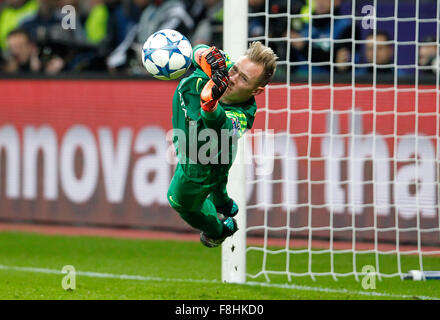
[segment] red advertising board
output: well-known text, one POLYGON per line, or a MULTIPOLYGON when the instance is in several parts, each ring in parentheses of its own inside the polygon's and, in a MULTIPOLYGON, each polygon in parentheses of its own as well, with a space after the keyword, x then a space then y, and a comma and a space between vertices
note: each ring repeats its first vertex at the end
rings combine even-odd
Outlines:
MULTIPOLYGON (((289 225, 303 237, 308 232, 305 227, 319 228, 313 235, 328 237, 331 225, 335 237, 369 239, 375 236, 373 226, 378 227, 380 240, 393 240, 398 232, 402 241, 414 242, 417 238, 416 226, 422 231, 422 241, 440 244, 439 230, 439 129, 440 125, 438 93, 433 86, 420 86, 417 91, 411 86, 379 87, 337 85, 332 89, 324 85, 314 86, 294 85, 289 88, 276 85, 257 98, 259 108, 254 129, 275 130, 274 153, 280 156, 273 162, 273 170, 259 178, 257 158, 249 165, 248 203, 249 207, 248 224, 253 227, 262 224, 266 216, 269 226, 280 227, 289 225)), ((0 219, 8 221, 30 221, 92 225, 144 227, 191 230, 169 207, 165 194, 174 168, 167 160, 173 149, 166 137, 171 127, 171 102, 177 82, 143 81, 66 80, 0 80, 0 219)), ((262 230, 254 229, 254 233, 261 234, 262 230)))

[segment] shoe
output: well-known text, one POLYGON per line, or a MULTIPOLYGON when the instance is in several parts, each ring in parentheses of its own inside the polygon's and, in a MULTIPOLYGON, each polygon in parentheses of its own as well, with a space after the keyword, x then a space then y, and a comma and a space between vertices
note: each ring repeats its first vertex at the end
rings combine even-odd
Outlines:
POLYGON ((227 237, 231 236, 238 230, 237 223, 235 219, 231 217, 228 217, 223 220, 222 221, 223 228, 222 232, 222 236, 220 238, 216 239, 209 237, 203 232, 200 235, 200 240, 203 245, 210 248, 217 247, 222 244, 222 243, 227 237))
POLYGON ((216 206, 216 209, 219 214, 221 214, 226 217, 234 217, 238 214, 239 208, 235 201, 231 199, 230 198, 229 202, 222 206, 216 206))

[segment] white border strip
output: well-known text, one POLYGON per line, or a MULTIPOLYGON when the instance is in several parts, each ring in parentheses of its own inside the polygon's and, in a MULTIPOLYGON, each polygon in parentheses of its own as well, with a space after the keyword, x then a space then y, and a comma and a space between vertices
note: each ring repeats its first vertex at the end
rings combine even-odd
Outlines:
MULTIPOLYGON (((277 288, 288 289, 302 291, 309 291, 327 293, 333 293, 355 295, 360 295, 368 297, 378 297, 402 299, 413 299, 416 297, 423 300, 440 300, 440 297, 407 295, 399 295, 377 292, 354 291, 343 289, 336 289, 320 287, 285 284, 278 284, 258 282, 247 282, 243 284, 235 284, 241 286, 255 286, 277 288)), ((81 271, 75 271, 76 275, 97 278, 104 278, 126 280, 151 281, 166 282, 200 283, 214 283, 221 284, 221 282, 217 280, 197 279, 189 279, 169 278, 155 277, 135 275, 117 274, 93 272, 81 271)), ((64 274, 62 271, 54 269, 29 267, 9 266, 0 264, 0 270, 6 270, 27 272, 51 274, 64 274)))

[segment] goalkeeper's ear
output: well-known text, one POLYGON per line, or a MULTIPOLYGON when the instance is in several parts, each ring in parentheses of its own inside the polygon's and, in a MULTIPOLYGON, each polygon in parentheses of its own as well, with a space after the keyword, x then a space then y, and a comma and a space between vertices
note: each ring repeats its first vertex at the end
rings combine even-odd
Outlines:
POLYGON ((265 88, 265 87, 260 86, 258 87, 251 92, 252 96, 256 96, 264 92, 265 88))

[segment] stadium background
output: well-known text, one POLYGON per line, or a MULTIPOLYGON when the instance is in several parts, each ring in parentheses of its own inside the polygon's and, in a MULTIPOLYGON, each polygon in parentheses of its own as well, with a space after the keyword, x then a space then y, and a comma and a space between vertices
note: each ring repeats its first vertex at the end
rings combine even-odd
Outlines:
MULTIPOLYGON (((139 228, 184 232, 192 232, 167 205, 166 191, 174 168, 163 160, 170 148, 165 136, 171 125, 171 97, 178 82, 164 82, 154 81, 146 75, 126 72, 103 74, 85 70, 79 73, 74 70, 66 70, 54 76, 24 73, 3 73, 0 82, 0 133, 2 145, 0 156, 0 219, 5 222, 15 222, 139 228)), ((388 131, 396 122, 398 135, 414 132, 416 123, 422 134, 436 136, 436 93, 429 92, 418 94, 398 90, 413 83, 415 66, 399 76, 398 87, 394 86, 394 76, 382 76, 375 83, 393 88, 375 97, 375 89, 356 91, 356 106, 366 113, 362 119, 366 133, 372 126, 372 111, 397 111, 414 113, 406 116, 378 116, 376 129, 385 135, 393 133, 388 131), (397 88, 398 99, 394 101, 397 88)), ((293 89, 291 108, 300 110, 293 115, 291 133, 325 133, 328 129, 325 115, 313 114, 312 128, 307 128, 307 120, 310 115, 307 89, 293 89)), ((395 59, 397 65, 414 65, 416 45, 399 45, 399 41, 414 41, 413 31, 416 21, 399 22, 399 35, 393 35, 394 23, 384 21, 381 27, 390 32, 399 47, 398 55, 395 59)), ((307 183, 300 183, 297 195, 289 195, 293 224, 302 225, 307 217, 307 183)), ((284 89, 272 89, 268 101, 262 96, 258 101, 262 109, 269 100, 270 108, 285 108, 287 93, 284 89)), ((249 203, 256 207, 249 212, 248 225, 262 224, 257 187, 248 194, 249 203)), ((328 90, 313 90, 313 110, 328 110, 330 95, 328 90)), ((335 107, 345 110, 351 109, 352 90, 340 90, 333 95, 335 107)), ((421 214, 421 227, 438 228, 438 212, 429 211, 421 214)), ((271 226, 285 225, 285 208, 272 208, 269 222, 271 226)), ((326 208, 315 208, 313 214, 313 226, 328 225, 328 212, 326 208)), ((325 185, 321 183, 313 186, 312 204, 318 206, 323 203, 325 185)), ((435 1, 420 1, 420 16, 428 16, 438 9, 435 1)), ((414 2, 404 1, 399 7, 399 18, 414 16, 414 2)), ((371 224, 373 207, 369 207, 356 216, 359 226, 371 224)), ((316 182, 324 180, 324 161, 316 161, 311 179, 316 182)), ((386 1, 378 1, 378 11, 385 16, 393 16, 394 5, 386 1)), ((379 226, 393 225, 396 220, 394 209, 390 209, 379 220, 379 226)), ((305 136, 294 140, 299 157, 307 155, 307 142, 305 136)), ((281 130, 285 127, 285 118, 275 116, 271 117, 269 127, 281 130)), ((419 40, 435 32, 435 24, 425 24, 420 29, 419 40)), ((401 227, 416 225, 416 216, 410 215, 399 219, 401 227)), ((428 89, 435 89, 435 74, 419 79, 428 89)), ((321 157, 321 139, 312 140, 312 156, 321 157)), ((344 226, 350 215, 347 210, 336 216, 335 225, 344 226)), ((417 232, 406 232, 401 235, 402 242, 415 243, 417 232)), ((429 233, 422 240, 429 244, 439 244, 438 234, 429 233)), ((348 132, 350 125, 349 114, 340 118, 340 129, 348 132)), ((290 164, 297 169, 299 180, 304 179, 304 162, 290 164)), ((271 187, 275 197, 281 198, 283 185, 275 182, 271 187)), ((350 11, 351 1, 341 1, 341 13, 350 11)), ((256 122, 255 129, 264 129, 265 119, 262 115, 256 122)), ((308 77, 293 77, 293 86, 306 82, 308 77)), ((390 156, 395 154, 393 138, 387 138, 390 156)), ((438 190, 426 202, 436 207, 438 190)), ((344 74, 337 82, 351 84, 350 75, 344 74)), ((326 83, 327 76, 315 78, 317 87, 326 83)), ((365 231, 358 239, 371 239, 373 231, 365 231)), ((276 162, 275 175, 282 175, 281 162, 276 162)), ((394 234, 384 232, 383 240, 392 239, 394 234)), ((283 74, 278 74, 275 83, 283 82, 283 74)), ((440 178, 434 168, 434 182, 440 178)), ((365 199, 371 199, 371 185, 365 199)), ((372 177, 368 167, 364 177, 372 177)), ((343 232, 338 236, 343 239, 347 236, 343 232)), ((437 148, 434 139, 432 153, 437 148)), ((315 234, 325 238, 327 233, 315 234)), ((362 30, 361 39, 367 34, 362 30)), ((360 76, 355 82, 363 82, 360 76)))
MULTIPOLYGON (((163 97, 172 97, 176 82, 138 81, 70 80, 1 80, 2 106, 9 106, 0 110, 3 152, 1 156, 2 190, 0 210, 2 221, 18 222, 63 223, 78 225, 142 228, 182 231, 191 231, 168 206, 166 192, 173 172, 172 147, 167 137, 170 128, 171 100, 163 97)), ((427 93, 419 96, 419 126, 424 135, 435 136, 436 121, 435 110, 435 93, 427 93)), ((308 186, 304 181, 287 196, 295 227, 307 221, 308 186)), ((292 96, 294 110, 292 132, 300 134, 309 131, 307 120, 311 112, 303 110, 308 104, 308 89, 296 89, 292 96)), ((324 204, 325 159, 314 163, 312 180, 319 182, 313 186, 312 205, 324 204)), ((366 132, 372 129, 373 90, 356 93, 356 104, 360 110, 366 112, 362 119, 366 132)), ((265 187, 261 183, 248 192, 248 203, 257 205, 249 212, 248 225, 262 224, 262 201, 269 200, 269 196, 257 197, 257 189, 265 187)), ((377 118, 377 131, 386 136, 392 135, 395 116, 384 115, 377 118)), ((330 98, 329 89, 314 91, 314 110, 327 110, 330 98)), ((415 130, 415 115, 397 118, 398 134, 409 134, 415 130)), ((321 134, 329 130, 325 113, 312 115, 312 134, 321 134)), ((344 90, 334 94, 335 104, 339 110, 351 109, 351 90, 344 90)), ((394 109, 394 91, 387 91, 380 98, 375 111, 389 111, 394 109)), ((398 109, 401 112, 414 110, 415 95, 399 92, 398 109)), ((422 212, 420 225, 436 227, 435 196, 426 202, 433 205, 433 210, 422 212)), ((271 209, 269 226, 285 226, 286 207, 271 209)), ((313 225, 317 227, 328 225, 328 207, 313 210, 313 225)), ((297 180, 305 181, 307 161, 288 161, 289 171, 297 171, 297 180)), ((297 157, 306 156, 308 138, 302 135, 291 141, 297 157)), ((282 108, 286 105, 286 89, 276 89, 268 104, 282 108)), ((363 209, 357 217, 359 227, 371 225, 373 207, 363 209)), ((378 226, 394 225, 396 213, 388 207, 380 217, 378 226)), ((312 143, 312 155, 318 159, 323 156, 321 146, 323 138, 318 136, 312 143)), ((349 212, 342 212, 336 216, 335 226, 343 226, 351 221, 349 212)), ((285 128, 285 116, 270 117, 270 128, 285 128)), ((282 197, 285 184, 273 183, 271 187, 276 200, 282 197)), ((340 116, 341 133, 349 132, 350 114, 340 116)), ((400 226, 415 225, 416 215, 410 214, 401 218, 400 226)), ((277 161, 273 178, 280 179, 283 175, 281 162, 277 161)), ((416 241, 416 232, 402 234, 402 241, 416 241)), ((253 129, 264 129, 265 117, 259 117, 253 129)), ((394 138, 387 138, 388 153, 394 154, 394 138)), ((365 202, 371 203, 372 183, 366 190, 365 202)), ((436 234, 428 234, 432 238, 422 239, 430 244, 437 243, 436 234)), ((285 142, 281 141, 275 144, 276 151, 284 146, 285 142)), ((372 180, 370 166, 364 179, 372 180)), ((265 99, 259 98, 259 106, 265 107, 265 99)), ((434 144, 432 150, 425 150, 430 154, 435 154, 434 144)), ((371 238, 372 234, 364 233, 362 237, 371 238)), ((255 165, 250 165, 251 172, 255 172, 255 165)))

